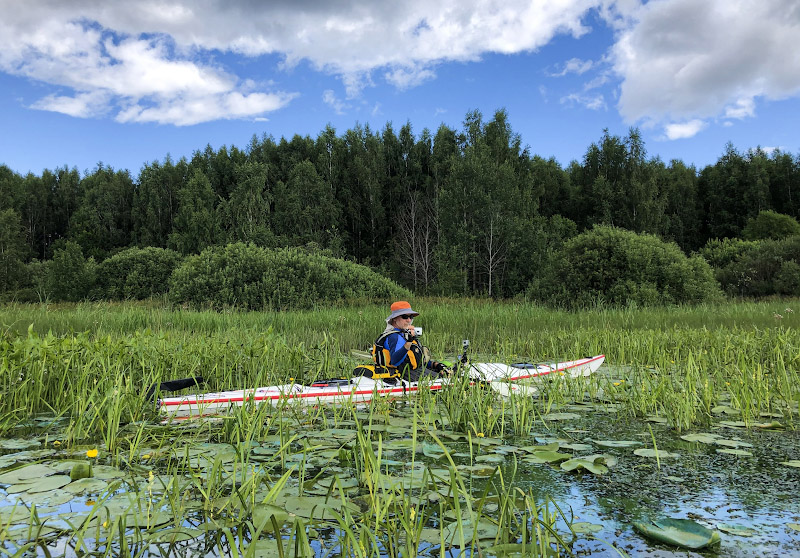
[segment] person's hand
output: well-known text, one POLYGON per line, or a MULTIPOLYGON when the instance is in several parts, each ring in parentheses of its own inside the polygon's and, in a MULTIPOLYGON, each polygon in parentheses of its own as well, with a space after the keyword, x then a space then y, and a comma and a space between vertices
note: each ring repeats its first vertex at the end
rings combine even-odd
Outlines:
POLYGON ((411 328, 407 330, 404 336, 407 341, 411 342, 417 339, 416 333, 414 329, 415 328, 411 328))
POLYGON ((444 364, 440 362, 436 361, 431 361, 431 365, 430 368, 439 375, 444 375, 447 371, 447 370, 444 364))

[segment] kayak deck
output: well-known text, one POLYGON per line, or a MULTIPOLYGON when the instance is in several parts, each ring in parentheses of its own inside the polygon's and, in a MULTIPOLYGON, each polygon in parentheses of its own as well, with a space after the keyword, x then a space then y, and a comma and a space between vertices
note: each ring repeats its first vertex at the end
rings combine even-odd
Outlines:
MULTIPOLYGON (((288 402, 314 406, 323 404, 366 403, 377 397, 404 397, 421 390, 438 391, 448 386, 452 381, 448 376, 429 382, 409 382, 397 379, 390 382, 364 377, 355 377, 351 379, 320 381, 307 385, 293 383, 259 388, 163 398, 159 400, 160 413, 166 418, 178 418, 182 419, 227 413, 232 409, 249 403, 278 405, 288 402)), ((535 387, 530 385, 516 385, 520 382, 545 377, 553 374, 573 378, 590 375, 598 369, 604 360, 604 355, 557 363, 531 364, 471 363, 467 371, 471 382, 487 384, 501 394, 507 396, 513 393, 531 395, 535 393, 535 387)))

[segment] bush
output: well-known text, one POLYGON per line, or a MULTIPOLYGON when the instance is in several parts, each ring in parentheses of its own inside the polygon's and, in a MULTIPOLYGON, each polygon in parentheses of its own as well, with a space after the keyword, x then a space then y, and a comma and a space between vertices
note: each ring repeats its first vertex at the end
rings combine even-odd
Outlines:
POLYGON ((176 251, 154 247, 149 247, 142 249, 133 247, 118 253, 100 263, 97 267, 96 293, 98 297, 110 299, 136 299, 141 300, 167 292, 169 278, 176 267, 180 264, 182 258, 176 251))
POLYGON ((544 301, 567 307, 587 307, 601 302, 616 305, 628 305, 649 306, 703 302, 718 299, 721 294, 709 264, 699 256, 687 257, 676 244, 665 242, 653 235, 636 233, 610 226, 598 226, 569 240, 554 257, 553 263, 541 284, 541 292, 528 294, 544 301))
POLYGON ((361 265, 297 249, 270 250, 250 244, 238 243, 207 248, 199 256, 190 256, 173 273, 170 279, 170 298, 176 303, 187 303, 194 306, 235 307, 254 310, 271 309, 295 309, 312 308, 320 305, 357 299, 384 300, 408 297, 410 293, 392 281, 361 265))
POLYGON ((800 262, 800 236, 793 236, 778 240, 765 240, 756 242, 748 249, 742 252, 738 258, 715 270, 715 274, 723 288, 728 294, 747 297, 760 297, 778 294, 792 295, 797 293, 796 285, 799 280, 795 273, 800 262))
POLYGON ((46 268, 47 273, 46 284, 47 295, 56 301, 79 301, 88 297, 94 286, 96 264, 93 258, 85 259, 81 247, 75 242, 67 241, 62 248, 56 249, 52 260, 46 268))
POLYGON ((769 210, 762 211, 754 218, 748 220, 742 232, 742 237, 748 240, 776 239, 781 239, 800 234, 800 224, 794 217, 769 210))

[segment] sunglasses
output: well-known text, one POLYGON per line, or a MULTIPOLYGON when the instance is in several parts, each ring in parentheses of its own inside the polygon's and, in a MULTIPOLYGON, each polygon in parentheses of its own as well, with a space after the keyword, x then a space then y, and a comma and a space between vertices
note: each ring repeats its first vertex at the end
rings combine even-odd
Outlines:
POLYGON ((398 316, 402 319, 412 319, 413 321, 414 316, 415 315, 405 314, 400 316, 398 316))

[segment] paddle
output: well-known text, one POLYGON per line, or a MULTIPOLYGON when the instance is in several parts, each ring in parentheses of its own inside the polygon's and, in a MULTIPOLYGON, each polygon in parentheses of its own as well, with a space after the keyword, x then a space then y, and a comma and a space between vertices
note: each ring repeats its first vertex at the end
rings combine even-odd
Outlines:
MULTIPOLYGON (((166 381, 162 382, 158 384, 158 389, 163 392, 171 392, 181 390, 190 387, 199 386, 205 383, 204 377, 198 375, 198 376, 188 378, 166 381)), ((146 401, 153 401, 156 390, 156 385, 152 385, 146 393, 145 398, 146 401)))

